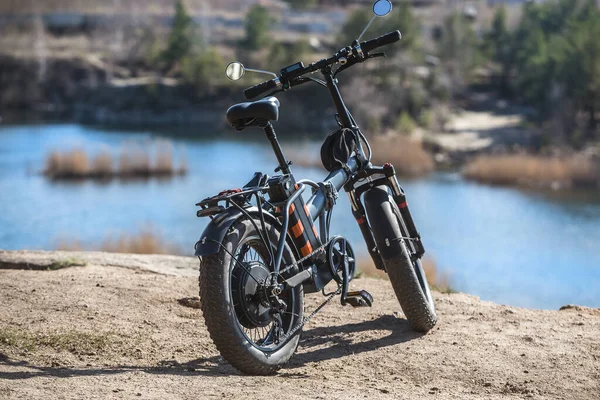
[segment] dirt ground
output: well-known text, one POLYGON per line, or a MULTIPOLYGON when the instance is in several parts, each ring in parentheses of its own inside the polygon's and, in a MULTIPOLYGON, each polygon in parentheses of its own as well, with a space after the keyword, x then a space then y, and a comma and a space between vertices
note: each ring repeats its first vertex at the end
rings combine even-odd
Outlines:
MULTIPOLYGON (((297 398, 320 399, 378 398, 487 399, 514 398, 554 399, 598 399, 600 391, 600 310, 572 306, 562 311, 544 311, 514 308, 483 301, 466 294, 435 294, 439 323, 428 335, 411 333, 388 281, 366 278, 353 281, 353 288, 368 290, 376 299, 372 308, 351 309, 333 301, 305 327, 298 351, 286 368, 270 378, 243 376, 223 361, 212 344, 195 301, 182 300, 197 297, 196 260, 187 258, 73 253, 0 252, 0 399, 108 399, 297 398), (47 271, 45 266, 66 257, 88 264, 47 271), (167 274, 156 273, 164 263, 167 274)), ((320 295, 307 295, 306 308, 309 312, 323 299, 320 295)))

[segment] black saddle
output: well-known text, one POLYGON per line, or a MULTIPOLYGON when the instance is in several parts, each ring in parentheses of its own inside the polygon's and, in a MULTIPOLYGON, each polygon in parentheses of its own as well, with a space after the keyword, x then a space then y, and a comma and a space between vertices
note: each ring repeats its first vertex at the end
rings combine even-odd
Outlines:
POLYGON ((228 122, 231 126, 237 130, 242 130, 247 127, 256 125, 257 126, 263 127, 267 125, 269 121, 278 121, 280 101, 275 97, 268 97, 257 101, 240 103, 232 106, 227 110, 226 114, 228 122))

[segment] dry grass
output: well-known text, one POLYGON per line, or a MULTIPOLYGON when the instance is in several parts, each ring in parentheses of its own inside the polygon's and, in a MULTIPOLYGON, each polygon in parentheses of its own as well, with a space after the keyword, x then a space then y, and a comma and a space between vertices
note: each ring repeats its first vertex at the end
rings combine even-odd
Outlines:
MULTIPOLYGON (((439 271, 438 270, 434 260, 429 257, 427 257, 422 260, 422 265, 426 275, 429 285, 431 289, 443 293, 452 293, 456 292, 451 285, 451 281, 448 275, 439 271)), ((376 268, 372 260, 369 256, 364 256, 357 259, 358 267, 358 274, 369 277, 373 277, 383 279, 389 279, 387 274, 383 271, 376 268)))
POLYGON ((180 247, 164 239, 163 235, 158 232, 150 225, 141 229, 137 233, 131 234, 127 234, 123 233, 115 235, 107 235, 99 247, 88 246, 76 239, 61 238, 57 241, 55 246, 57 250, 70 251, 100 251, 116 253, 145 254, 166 254, 181 255, 185 253, 180 247))
POLYGON ((152 254, 182 254, 181 249, 177 246, 166 242, 161 235, 155 232, 152 227, 142 228, 137 234, 121 234, 116 237, 107 237, 103 242, 101 246, 102 251, 117 253, 152 254))
POLYGON ((53 151, 47 156, 43 174, 50 179, 57 180, 97 179, 104 180, 113 178, 132 179, 141 179, 153 177, 171 177, 187 173, 187 164, 184 157, 180 157, 179 165, 175 164, 173 147, 170 142, 160 140, 142 147, 136 144, 124 146, 117 163, 113 158, 110 152, 106 149, 102 150, 92 158, 82 149, 76 149, 61 152, 53 151))
POLYGON ((72 331, 43 333, 39 332, 35 333, 21 328, 3 327, 0 330, 0 347, 15 348, 24 351, 34 351, 41 347, 48 347, 60 351, 68 351, 74 354, 94 354, 105 349, 110 342, 110 336, 105 334, 96 334, 72 331))
POLYGON ((466 178, 480 182, 502 185, 520 185, 524 186, 562 188, 567 187, 600 187, 600 163, 582 156, 554 157, 553 158, 523 154, 514 154, 512 155, 481 155, 466 165, 463 173, 466 178))
POLYGON ((430 172, 434 170, 434 161, 432 155, 424 150, 421 142, 415 140, 408 137, 396 135, 388 135, 384 136, 377 136, 370 139, 370 143, 373 151, 373 162, 376 164, 382 164, 388 162, 393 164, 398 174, 408 176, 419 176, 430 172))

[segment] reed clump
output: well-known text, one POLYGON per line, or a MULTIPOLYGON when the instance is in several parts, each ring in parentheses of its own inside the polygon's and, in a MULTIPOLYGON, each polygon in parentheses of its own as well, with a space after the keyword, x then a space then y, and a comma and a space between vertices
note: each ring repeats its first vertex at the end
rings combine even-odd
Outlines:
POLYGON ((401 175, 413 177, 424 175, 434 170, 435 166, 433 156, 424 149, 421 142, 410 137, 398 135, 387 135, 383 136, 376 136, 369 139, 373 154, 373 162, 376 164, 383 164, 388 162, 393 164, 397 173, 401 175))
POLYGON ((160 254, 183 255, 184 251, 179 246, 167 241, 161 233, 151 226, 141 228, 138 232, 131 233, 110 234, 106 236, 99 246, 89 246, 76 239, 60 238, 56 243, 56 249, 66 251, 101 251, 115 253, 144 254, 160 254))
POLYGON ((106 180, 115 178, 128 179, 145 179, 153 177, 166 178, 187 174, 187 161, 181 154, 178 163, 175 159, 173 145, 168 141, 156 141, 147 145, 129 144, 122 147, 119 157, 114 157, 108 149, 103 149, 91 156, 84 150, 79 148, 65 151, 53 151, 47 156, 43 174, 51 180, 72 180, 91 179, 106 180))
POLYGON ((556 157, 549 157, 526 154, 510 154, 506 155, 483 155, 479 156, 467 164, 464 169, 463 174, 466 178, 479 182, 498 185, 511 185, 559 189, 563 188, 584 187, 600 187, 600 163, 582 155, 575 155, 556 157))

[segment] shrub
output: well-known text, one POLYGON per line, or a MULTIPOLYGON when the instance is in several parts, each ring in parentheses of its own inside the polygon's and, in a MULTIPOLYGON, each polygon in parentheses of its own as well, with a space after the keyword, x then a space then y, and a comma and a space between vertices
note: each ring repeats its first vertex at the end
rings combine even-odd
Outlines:
POLYGON ((396 121, 395 127, 398 132, 403 135, 409 136, 415 131, 416 125, 414 121, 407 111, 403 111, 396 121))

